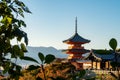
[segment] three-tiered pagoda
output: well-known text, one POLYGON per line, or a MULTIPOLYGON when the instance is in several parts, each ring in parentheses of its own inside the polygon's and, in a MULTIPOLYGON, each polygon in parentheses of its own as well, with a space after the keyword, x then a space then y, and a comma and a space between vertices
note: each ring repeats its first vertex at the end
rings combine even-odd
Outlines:
POLYGON ((66 53, 67 54, 69 54, 68 59, 69 61, 73 61, 80 60, 82 58, 82 54, 88 53, 90 51, 83 48, 85 47, 81 45, 84 45, 82 44, 88 43, 91 41, 86 39, 85 39, 78 34, 77 31, 77 18, 76 16, 75 25, 75 34, 71 37, 68 39, 63 41, 63 43, 65 43, 71 46, 68 47, 68 49, 64 50, 66 53))

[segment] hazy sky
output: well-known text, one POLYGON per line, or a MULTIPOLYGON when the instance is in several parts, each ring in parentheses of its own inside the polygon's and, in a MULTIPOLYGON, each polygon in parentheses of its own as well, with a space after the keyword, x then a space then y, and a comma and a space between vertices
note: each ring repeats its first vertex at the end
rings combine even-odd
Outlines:
POLYGON ((118 42, 118 47, 120 47, 119 44, 120 46, 120 0, 23 0, 30 9, 32 12, 32 14, 26 14, 25 21, 27 25, 27 28, 24 30, 28 33, 29 41, 29 46, 52 46, 58 49, 62 49, 67 48, 67 45, 63 43, 62 42, 62 41, 71 37, 75 32, 75 18, 77 15, 78 21, 78 34, 85 38, 90 40, 92 41, 88 44, 85 44, 85 48, 90 49, 109 49, 109 40, 112 38, 116 38, 118 42))

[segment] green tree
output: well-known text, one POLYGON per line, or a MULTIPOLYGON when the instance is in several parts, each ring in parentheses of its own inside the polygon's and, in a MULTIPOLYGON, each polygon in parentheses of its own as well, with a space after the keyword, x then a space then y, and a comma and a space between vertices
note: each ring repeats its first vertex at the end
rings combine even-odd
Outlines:
POLYGON ((3 73, 9 72, 8 73, 10 74, 10 78, 14 78, 14 79, 18 80, 20 75, 22 75, 21 72, 21 66, 17 64, 16 65, 17 58, 22 59, 23 56, 24 58, 24 52, 28 51, 26 49, 26 45, 28 45, 28 40, 27 35, 22 29, 22 27, 26 27, 26 25, 24 21, 20 19, 23 19, 24 18, 24 12, 29 13, 31 13, 27 6, 21 1, 19 0, 0 0, 0 67, 1 65, 4 69, 3 73), (12 40, 16 40, 16 43, 14 44, 11 43, 12 40), (5 56, 10 55, 10 58, 9 58, 5 56), (13 58, 16 61, 12 61, 13 58), (21 18, 22 16, 23 18, 21 18))
POLYGON ((113 61, 112 60, 111 65, 117 69, 118 75, 118 80, 120 79, 119 69, 119 65, 120 63, 118 61, 119 55, 118 57, 119 54, 117 52, 117 40, 114 38, 112 38, 109 43, 110 46, 115 54, 115 61, 113 61))

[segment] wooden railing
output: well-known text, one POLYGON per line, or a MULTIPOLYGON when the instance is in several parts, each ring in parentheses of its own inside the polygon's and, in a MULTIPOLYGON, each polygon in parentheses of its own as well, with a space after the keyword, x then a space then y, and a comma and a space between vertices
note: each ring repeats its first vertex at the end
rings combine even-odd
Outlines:
POLYGON ((111 72, 117 75, 117 71, 115 70, 116 71, 108 70, 90 70, 96 73, 97 74, 109 74, 111 72))
POLYGON ((118 80, 118 73, 115 69, 115 71, 107 70, 90 70, 94 72, 99 76, 101 76, 101 78, 95 80, 118 80))

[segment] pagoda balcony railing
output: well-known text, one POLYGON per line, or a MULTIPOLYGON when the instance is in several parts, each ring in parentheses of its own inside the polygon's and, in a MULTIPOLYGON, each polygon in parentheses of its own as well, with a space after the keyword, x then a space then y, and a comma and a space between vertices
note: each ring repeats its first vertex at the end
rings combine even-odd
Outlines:
POLYGON ((80 46, 69 46, 68 49, 84 49, 84 47, 80 46))
POLYGON ((75 57, 79 56, 83 56, 80 54, 70 54, 69 56, 75 57))
POLYGON ((65 52, 69 54, 79 54, 77 53, 81 54, 91 52, 89 50, 83 49, 65 49, 61 51, 64 52, 65 52))
POLYGON ((74 58, 81 58, 82 55, 74 55, 72 54, 67 57, 74 58))

